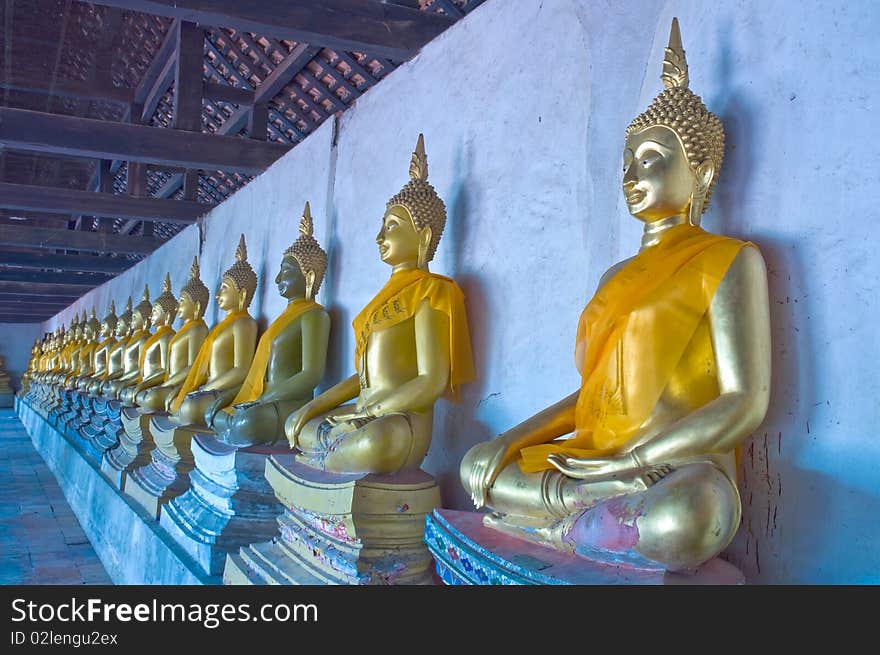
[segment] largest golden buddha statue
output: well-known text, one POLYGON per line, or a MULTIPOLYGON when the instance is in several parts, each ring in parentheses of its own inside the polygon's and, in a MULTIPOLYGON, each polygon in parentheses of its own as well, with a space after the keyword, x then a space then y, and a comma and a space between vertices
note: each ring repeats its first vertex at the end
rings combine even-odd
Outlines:
POLYGON ((726 548, 740 524, 741 503, 736 483, 735 449, 763 420, 769 401, 770 369, 769 310, 766 271, 760 251, 751 244, 705 232, 698 226, 722 164, 724 137, 722 124, 688 88, 687 65, 675 19, 661 75, 666 88, 628 128, 624 152, 623 194, 631 214, 645 223, 640 252, 608 270, 580 317, 574 359, 582 380, 580 390, 490 441, 474 446, 461 461, 461 481, 478 508, 487 506, 495 511, 484 518, 487 525, 542 545, 594 559, 676 571, 691 571, 726 548))
POLYGON ((458 387, 474 376, 463 293, 452 279, 429 272, 428 265, 437 249, 446 221, 445 205, 427 180, 428 170, 423 138, 420 134, 410 167, 410 181, 388 203, 376 241, 382 261, 392 267, 391 279, 355 318, 355 374, 319 395, 290 416, 284 427, 291 447, 299 450, 298 460, 311 467, 338 473, 371 473, 388 474, 419 468, 431 443, 434 403, 445 392, 457 393, 458 387), (342 404, 356 398, 356 404, 342 404))

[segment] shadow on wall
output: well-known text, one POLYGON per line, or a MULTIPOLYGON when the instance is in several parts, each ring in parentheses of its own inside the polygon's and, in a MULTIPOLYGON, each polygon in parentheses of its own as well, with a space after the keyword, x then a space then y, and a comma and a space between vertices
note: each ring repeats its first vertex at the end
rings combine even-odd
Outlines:
POLYGON ((443 239, 447 247, 445 261, 447 270, 439 272, 455 279, 464 293, 476 376, 475 380, 462 386, 459 403, 441 402, 435 416, 434 438, 424 466, 437 480, 440 487, 443 507, 471 510, 473 506, 459 480, 459 463, 469 448, 479 442, 486 441, 495 436, 486 425, 475 418, 475 412, 482 398, 490 336, 492 329, 489 316, 485 310, 487 304, 484 290, 479 277, 462 270, 463 249, 473 240, 469 232, 473 218, 470 208, 475 204, 471 189, 468 185, 473 154, 470 143, 465 143, 458 150, 454 167, 457 176, 452 186, 447 207, 447 222, 443 239))
MULTIPOLYGON (((764 151, 763 145, 756 142, 761 132, 757 123, 759 116, 746 100, 747 95, 731 84, 709 104, 724 123, 726 135, 725 158, 714 197, 713 231, 752 241, 761 251, 767 266, 770 309, 772 369, 770 406, 762 425, 743 445, 739 481, 743 503, 743 520, 741 529, 726 553, 727 558, 742 568, 748 581, 769 583, 792 582, 786 560, 793 554, 786 544, 794 545, 814 531, 810 524, 825 514, 825 497, 816 505, 802 505, 801 493, 809 483, 793 464, 807 441, 809 413, 816 394, 811 327, 807 294, 802 291, 808 271, 796 243, 773 234, 753 231, 754 219, 771 220, 780 211, 779 198, 771 197, 762 198, 761 217, 750 216, 758 205, 752 200, 753 183, 757 176, 771 173, 762 170, 754 153, 764 151), (787 510, 783 505, 784 494, 797 499, 787 510)), ((716 34, 720 49, 718 79, 732 79, 732 49, 728 30, 722 29, 716 34)), ((799 553, 811 552, 814 547, 805 541, 795 550, 799 553)), ((797 571, 810 570, 811 564, 797 567, 797 571)))

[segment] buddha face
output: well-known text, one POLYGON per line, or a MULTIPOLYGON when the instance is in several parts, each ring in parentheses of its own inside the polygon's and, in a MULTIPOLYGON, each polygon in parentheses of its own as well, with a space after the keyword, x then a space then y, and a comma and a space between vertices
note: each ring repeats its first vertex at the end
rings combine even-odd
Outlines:
POLYGON ((109 321, 105 321, 101 323, 100 335, 102 338, 106 338, 110 337, 113 333, 114 328, 111 325, 109 321))
POLYGON ((139 310, 133 311, 131 322, 131 331, 133 332, 141 330, 145 327, 145 319, 139 310))
POLYGON ((130 323, 128 318, 124 318, 120 317, 118 319, 115 331, 115 337, 120 338, 126 336, 129 332, 130 323))
POLYGON ((162 323, 165 315, 164 311, 161 305, 157 303, 152 307, 151 312, 150 319, 153 325, 158 325, 162 323))
POLYGON ((690 165, 685 152, 676 134, 670 129, 663 126, 652 126, 627 137, 624 155, 623 191, 630 214, 648 223, 677 215, 686 215, 693 196, 699 187, 700 181, 690 165))
POLYGON ((224 277, 215 298, 221 310, 229 312, 241 309, 244 305, 245 293, 237 288, 234 282, 229 277, 224 277))
POLYGON ((389 209, 383 219, 382 226, 376 238, 379 248, 380 258, 386 263, 392 266, 408 263, 414 263, 418 262, 419 246, 419 236, 412 219, 402 207, 395 206, 389 209))
POLYGON ((185 321, 196 318, 197 317, 199 308, 196 302, 191 299, 188 293, 184 292, 179 297, 177 313, 180 318, 185 321))
POLYGON ((279 294, 283 297, 289 299, 305 296, 306 290, 306 278, 301 269, 299 264, 295 258, 291 256, 286 256, 282 258, 279 272, 274 280, 278 288, 279 294))

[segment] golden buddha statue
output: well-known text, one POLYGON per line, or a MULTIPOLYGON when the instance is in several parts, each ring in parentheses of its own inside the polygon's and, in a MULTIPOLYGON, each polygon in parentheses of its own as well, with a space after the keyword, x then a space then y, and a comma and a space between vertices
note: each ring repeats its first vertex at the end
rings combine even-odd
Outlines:
POLYGON ((75 317, 73 324, 74 326, 74 337, 68 352, 67 363, 62 372, 56 376, 54 383, 63 389, 65 381, 78 370, 80 354, 86 344, 84 335, 87 322, 87 316, 84 310, 81 318, 75 317))
POLYGON ((292 448, 298 449, 297 460, 314 468, 341 473, 371 473, 388 474, 419 468, 431 443, 434 403, 446 390, 455 395, 460 385, 472 379, 474 374, 463 294, 453 280, 428 271, 446 222, 445 205, 428 182, 428 166, 421 134, 410 165, 410 181, 389 201, 376 239, 381 259, 393 269, 388 282, 353 321, 356 339, 355 364, 357 373, 308 402, 288 418, 284 428, 292 448), (356 404, 342 404, 356 397, 356 404))
MULTIPOLYGON (((136 394, 135 402, 142 411, 153 413, 166 411, 171 401, 176 397, 192 366, 208 333, 208 329, 203 319, 209 299, 209 291, 200 278, 198 258, 194 257, 190 272, 190 278, 181 290, 176 313, 185 322, 168 342, 166 368, 159 379, 158 373, 149 379, 145 378, 140 384, 141 388, 136 394)), ((170 327, 173 317, 167 321, 170 327)))
POLYGON ((133 384, 139 374, 140 355, 142 347, 150 337, 150 322, 152 311, 152 305, 149 298, 149 286, 145 285, 140 303, 132 309, 130 324, 130 335, 124 344, 122 357, 123 365, 122 375, 105 383, 104 394, 111 398, 118 399, 119 392, 128 385, 133 384))
POLYGON ((22 375, 21 380, 21 386, 18 394, 22 399, 30 390, 30 383, 37 370, 38 363, 41 353, 41 341, 37 338, 32 347, 31 353, 26 370, 22 375))
POLYGON ((179 391, 169 407, 172 421, 182 426, 196 426, 206 428, 205 417, 208 412, 215 413, 230 403, 238 392, 253 360, 256 343, 257 324, 247 311, 255 293, 258 277, 248 262, 244 235, 242 233, 236 252, 236 262, 223 274, 216 298, 219 308, 227 312, 227 316, 209 332, 179 391))
POLYGON ((140 347, 137 366, 137 375, 125 382, 118 394, 119 399, 128 406, 134 405, 136 395, 143 390, 159 385, 164 381, 170 343, 175 334, 172 325, 179 305, 171 290, 170 274, 166 273, 162 291, 152 306, 149 321, 156 330, 140 347))
POLYGON ((770 367, 769 303, 765 265, 759 250, 751 244, 705 232, 699 226, 723 159, 723 125, 688 88, 687 65, 675 19, 661 77, 666 88, 628 128, 624 153, 623 191, 630 213, 646 224, 639 254, 612 267, 601 279, 598 290, 581 315, 574 358, 582 379, 580 390, 489 442, 478 444, 465 455, 460 468, 462 482, 476 506, 494 509, 483 523, 521 538, 589 558, 673 571, 691 571, 716 555, 731 541, 740 523, 741 503, 736 483, 735 449, 763 420, 769 401, 770 367))
POLYGON ((47 375, 46 382, 51 385, 55 385, 59 379, 66 375, 70 368, 72 361, 72 352, 78 345, 81 334, 79 326, 79 318, 75 316, 66 332, 62 341, 62 345, 54 371, 47 375))
POLYGON ((115 311, 115 303, 111 299, 107 314, 101 322, 98 337, 99 342, 95 347, 92 359, 91 373, 81 378, 78 384, 78 389, 85 393, 94 394, 91 390, 93 386, 99 384, 107 371, 109 349, 116 344, 115 332, 117 325, 117 317, 115 311))
POLYGON ((133 313, 131 296, 129 296, 123 312, 118 315, 114 335, 116 340, 108 349, 106 371, 92 388, 90 386, 90 394, 95 395, 106 396, 108 392, 108 386, 110 382, 121 377, 124 372, 124 354, 128 339, 131 334, 132 317, 133 313))
POLYGON ((282 436, 285 418, 313 397, 315 387, 323 377, 330 329, 330 319, 325 309, 314 301, 326 271, 327 256, 313 236, 313 222, 307 201, 300 225, 300 237, 283 253, 279 272, 275 279, 280 295, 288 300, 287 307, 260 338, 253 361, 243 384, 230 405, 221 411, 212 406, 204 420, 215 430, 220 440, 230 445, 245 446, 261 443, 273 443, 282 436))
POLYGON ((98 339, 101 328, 101 324, 97 320, 95 308, 92 306, 91 315, 88 320, 82 323, 82 345, 76 356, 76 368, 60 384, 65 388, 71 389, 78 388, 79 382, 93 373, 95 351, 98 345, 98 339))

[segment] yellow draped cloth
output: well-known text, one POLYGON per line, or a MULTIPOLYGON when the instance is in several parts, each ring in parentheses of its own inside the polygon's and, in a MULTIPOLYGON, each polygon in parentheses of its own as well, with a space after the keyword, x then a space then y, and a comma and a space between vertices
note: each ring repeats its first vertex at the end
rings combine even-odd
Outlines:
POLYGON ((267 329, 259 340, 251 366, 241 388, 229 406, 222 410, 229 414, 234 414, 235 410, 234 405, 254 401, 263 394, 265 375, 268 367, 272 343, 276 337, 292 323, 306 312, 322 306, 313 300, 297 299, 287 304, 285 309, 267 329))
POLYGON ((174 331, 171 327, 166 325, 162 325, 151 335, 141 347, 139 355, 138 369, 139 373, 135 382, 136 385, 143 380, 144 365, 148 349, 157 342, 165 335, 174 331))
POLYGON ((450 278, 419 269, 413 269, 394 273, 385 285, 352 321, 356 339, 355 364, 358 373, 362 375, 362 358, 371 334, 394 326, 412 317, 422 301, 427 301, 432 308, 445 314, 449 320, 450 366, 448 388, 453 399, 457 399, 459 386, 474 379, 475 375, 463 293, 456 283, 450 278))
POLYGON ((610 279, 596 294, 583 311, 578 326, 576 352, 583 351, 581 388, 575 410, 575 434, 569 439, 523 448, 519 465, 525 473, 552 468, 546 457, 552 453, 562 453, 581 458, 602 457, 614 454, 632 438, 654 409, 711 303, 718 286, 733 260, 746 243, 732 238, 710 234, 687 223, 668 229, 656 244, 643 250, 610 279))
MULTIPOLYGON (((244 311, 235 311, 230 313, 208 333, 182 386, 171 405, 171 412, 178 412, 187 394, 193 391, 206 382, 214 343, 218 336, 223 333, 228 326, 238 318, 248 314, 244 311)), ((184 332, 182 327, 177 336, 184 332)))

